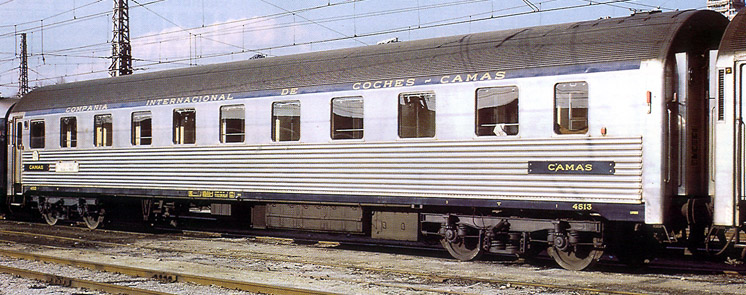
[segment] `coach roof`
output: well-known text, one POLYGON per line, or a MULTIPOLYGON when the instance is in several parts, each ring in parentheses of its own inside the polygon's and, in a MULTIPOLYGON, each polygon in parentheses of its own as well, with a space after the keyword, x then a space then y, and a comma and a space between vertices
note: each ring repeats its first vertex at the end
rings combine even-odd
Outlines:
POLYGON ((719 55, 746 55, 746 12, 743 12, 736 15, 728 26, 722 38, 723 41, 719 49, 719 55))
POLYGON ((98 104, 119 103, 186 96, 194 96, 221 93, 231 93, 367 81, 505 70, 655 59, 665 59, 673 53, 686 50, 693 46, 715 49, 728 20, 718 13, 710 11, 677 11, 665 13, 644 13, 622 18, 607 19, 491 32, 301 54, 202 66, 56 85, 36 89, 23 97, 14 110, 18 112, 98 104))

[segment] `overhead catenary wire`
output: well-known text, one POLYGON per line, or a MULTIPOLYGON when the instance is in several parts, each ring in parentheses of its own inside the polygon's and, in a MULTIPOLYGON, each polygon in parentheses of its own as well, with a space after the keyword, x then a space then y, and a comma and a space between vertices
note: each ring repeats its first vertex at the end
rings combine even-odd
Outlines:
MULTIPOLYGON (((302 25, 313 24, 310 22, 301 22, 297 23, 291 22, 257 27, 249 30, 245 30, 245 24, 250 23, 256 23, 296 13, 304 12, 345 3, 361 2, 363 0, 357 0, 353 2, 347 2, 333 3, 329 6, 326 5, 300 9, 281 13, 273 14, 266 17, 257 17, 244 20, 231 21, 223 23, 208 25, 205 28, 217 27, 231 24, 235 24, 234 26, 220 29, 218 33, 199 33, 203 38, 206 36, 218 36, 238 32, 240 29, 246 32, 254 32, 264 30, 269 30, 289 27, 295 25, 302 25)), ((67 52, 74 52, 80 50, 89 50, 97 48, 101 51, 109 50, 109 42, 103 43, 91 44, 52 51, 47 51, 56 53, 67 52)), ((366 18, 391 14, 404 13, 417 9, 417 6, 403 9, 394 9, 379 11, 358 15, 359 18, 366 18)), ((200 27, 184 28, 178 30, 154 34, 149 34, 131 38, 133 43, 140 42, 138 40, 147 39, 152 37, 170 35, 200 29, 200 27)), ((434 9, 485 1, 487 0, 461 0, 424 6, 421 9, 434 9)), ((353 16, 343 17, 337 17, 333 16, 316 21, 319 22, 327 22, 347 20, 353 16)), ((155 43, 166 42, 183 39, 183 37, 176 36, 169 39, 159 39, 155 41, 147 43, 138 43, 138 45, 146 45, 155 43)), ((549 0, 547 2, 558 1, 556 0, 549 0)), ((171 24, 177 26, 168 20, 171 24)))
MULTIPOLYGON (((524 15, 538 12, 533 10, 507 13, 495 13, 509 11, 519 7, 512 7, 490 11, 482 13, 431 21, 418 24, 418 29, 411 26, 404 26, 369 32, 351 34, 340 34, 338 37, 296 42, 292 44, 285 44, 248 48, 243 44, 233 44, 214 39, 222 35, 279 29, 297 25, 317 26, 321 24, 353 18, 357 20, 384 15, 391 15, 405 11, 419 11, 427 9, 428 5, 398 9, 392 9, 359 14, 355 13, 350 16, 307 19, 292 22, 246 28, 247 24, 261 23, 270 17, 274 19, 325 7, 332 5, 355 4, 363 0, 355 1, 329 2, 322 5, 294 10, 286 10, 272 15, 212 24, 203 24, 197 27, 184 27, 176 26, 177 30, 133 37, 133 43, 150 44, 162 42, 171 42, 185 39, 185 32, 193 31, 194 38, 224 45, 228 48, 236 49, 219 52, 208 52, 192 58, 204 60, 256 52, 270 52, 277 49, 350 40, 366 42, 360 39, 415 30, 424 30, 467 23, 524 15), (148 38, 162 38, 151 42, 148 38), (205 31, 208 27, 213 31, 205 31), (184 35, 178 36, 179 31, 184 35)), ((60 49, 45 49, 44 55, 48 57, 63 58, 103 59, 108 57, 103 54, 111 43, 90 44, 60 49)), ((190 57, 178 56, 160 60, 148 59, 136 59, 137 68, 157 67, 167 65, 185 66, 190 57)), ((599 5, 608 5, 622 3, 626 5, 643 5, 629 0, 589 1, 583 0, 581 4, 541 9, 541 13, 599 5)), ((77 77, 107 72, 91 70, 79 73, 72 73, 57 77, 40 77, 30 82, 39 82, 67 77, 77 77)), ((445 7, 450 4, 454 6, 487 1, 485 0, 463 0, 443 3, 429 4, 432 9, 445 7)), ((136 7, 141 7, 154 3, 166 1, 162 0, 141 3, 135 0, 136 7)), ((531 1, 537 4, 553 2, 562 0, 548 0, 541 2, 531 1)), ((44 29, 48 29, 49 25, 44 21, 44 29)), ((77 16, 79 20, 87 16, 77 16)), ((528 6, 521 4, 524 9, 528 6)), ((60 23, 56 22, 51 25, 60 23)))
MULTIPOLYGON (((618 8, 627 9, 633 12, 639 11, 644 9, 636 9, 629 6, 621 5, 623 4, 607 3, 603 3, 603 5, 605 5, 618 8)), ((647 8, 652 9, 657 9, 674 10, 669 8, 664 8, 660 6, 656 6, 639 3, 637 3, 631 2, 633 3, 629 3, 629 5, 638 5, 638 6, 647 8)), ((576 0, 579 1, 593 3, 597 2, 599 1, 589 0, 576 0)))
MULTIPOLYGON (((256 49, 257 50, 269 50, 304 45, 316 44, 326 42, 333 42, 353 38, 374 36, 411 30, 411 27, 401 27, 393 29, 380 31, 359 35, 355 37, 343 37, 312 41, 294 44, 289 44, 256 49)), ((456 21, 444 22, 429 22, 417 29, 425 29, 434 28, 468 22, 485 21, 485 20, 502 18, 528 14, 538 12, 530 11, 509 14, 497 15, 491 15, 488 17, 480 17, 476 18, 470 17, 466 20, 463 20, 463 17, 450 19, 456 21)), ((611 0, 609 1, 580 5, 568 6, 542 10, 541 12, 545 12, 572 9, 594 5, 602 5, 610 3, 618 3, 632 1, 630 0, 611 0)), ((176 64, 187 61, 192 57, 188 58, 181 58, 173 59, 167 62, 160 61, 137 66, 141 67, 145 67, 162 64, 176 64)), ((233 51, 231 52, 211 54, 203 56, 202 58, 213 58, 246 53, 233 51)), ((61 77, 70 77, 100 73, 105 71, 93 71, 83 73, 66 75, 61 77)), ((56 79, 60 77, 32 80, 32 82, 37 82, 47 80, 56 79)), ((557 0, 549 0, 548 3, 557 0)), ((508 10, 513 8, 503 9, 508 10)))
MULTIPOLYGON (((285 48, 295 46, 318 44, 322 43, 339 41, 353 38, 362 37, 360 35, 356 36, 348 36, 345 38, 336 38, 324 40, 318 40, 307 42, 290 44, 271 47, 266 47, 269 49, 285 48)), ((374 12, 363 15, 356 16, 362 18, 378 16, 389 14, 394 14, 417 10, 419 7, 412 7, 408 9, 394 9, 374 12)), ((251 32, 290 27, 297 24, 293 22, 257 27, 248 31, 244 27, 240 27, 241 32, 251 32)), ((431 9, 476 2, 484 2, 485 0, 464 0, 445 3, 440 3, 433 5, 420 7, 423 9, 431 9)), ((200 37, 211 36, 219 36, 233 33, 239 30, 233 31, 229 28, 225 28, 213 33, 201 33, 200 37)), ((331 17, 321 19, 315 22, 330 22, 350 19, 353 16, 341 17, 331 17)), ((137 44, 141 46, 150 44, 180 40, 180 37, 175 37, 168 39, 160 39, 150 42, 137 44)), ((522 6, 511 7, 497 11, 505 11, 514 9, 522 6)), ((72 49, 88 49, 94 46, 78 47, 72 49)), ((236 54, 241 52, 232 51, 226 54, 229 55, 236 54)), ((139 38, 133 38, 133 43, 137 43, 139 38)), ((559 0, 548 0, 543 3, 553 2, 559 0)), ((204 56, 201 58, 209 58, 214 56, 204 56)), ((366 35, 374 36, 379 34, 368 34, 366 35)), ((434 22, 428 22, 427 25, 430 25, 434 22)), ((311 24, 309 21, 305 24, 311 24)), ((185 58, 179 61, 185 61, 185 58)), ((380 33, 385 35, 385 32, 380 33)), ((239 28, 237 25, 235 28, 239 28)))
MULTIPOLYGON (((252 29, 246 30, 244 26, 237 25, 232 27, 222 28, 218 32, 217 30, 213 33, 200 33, 201 37, 210 36, 218 36, 241 32, 255 32, 265 30, 271 30, 291 27, 297 25, 308 25, 314 23, 308 22, 297 22, 296 21, 256 27, 252 29)), ((402 9, 395 9, 380 11, 354 16, 343 16, 341 17, 335 16, 319 19, 315 23, 323 23, 347 20, 355 18, 367 18, 384 15, 404 13, 416 10, 417 7, 402 9)), ((432 9, 477 2, 484 2, 485 0, 465 0, 445 3, 440 3, 428 6, 423 6, 422 9, 432 9)), ((190 28, 178 31, 168 32, 160 34, 153 34, 132 38, 133 43, 138 42, 142 39, 155 36, 162 36, 182 32, 190 28)), ((138 45, 147 45, 155 43, 166 42, 181 40, 181 37, 176 36, 169 39, 160 39, 145 43, 138 43, 138 45)), ((106 45, 107 43, 91 45, 84 46, 87 48, 106 45)), ((77 47, 70 50, 83 49, 83 47, 77 47)), ((55 52, 67 51, 66 48, 55 52)), ((548 0, 547 2, 559 1, 557 0, 548 0)), ((196 27, 190 29, 200 29, 196 27)))
MULTIPOLYGON (((132 38, 132 41, 171 34, 176 34, 187 31, 200 29, 201 28, 211 28, 231 24, 250 23, 259 22, 268 20, 289 15, 290 14, 310 11, 323 8, 364 1, 365 0, 353 0, 333 3, 311 7, 285 12, 239 20, 213 24, 202 27, 182 28, 178 26, 181 29, 173 31, 142 35, 132 38)), ((110 44, 108 41, 103 43, 90 44, 56 50, 46 52, 66 52, 81 49, 88 49, 100 47, 101 51, 109 49, 110 44)), ((78 18, 95 17, 107 17, 109 12, 105 12, 84 16, 78 18)), ((155 3, 165 1, 165 0, 146 2, 132 7, 143 7, 155 3)), ((161 15, 156 13, 154 13, 158 16, 163 18, 174 26, 175 24, 161 15)), ((46 29, 50 27, 50 25, 45 25, 46 29)), ((0 34, 0 37, 4 36, 6 34, 0 34)), ((481 2, 485 0, 477 0, 481 2)))
MULTIPOLYGON (((108 9, 107 12, 96 13, 57 22, 44 26, 32 27, 23 31, 32 32, 40 31, 45 28, 55 27, 65 25, 69 23, 99 17, 109 16, 108 9)), ((327 7, 362 1, 365 0, 353 0, 351 1, 347 1, 332 3, 330 1, 325 5, 320 5, 315 7, 305 8, 300 11, 307 11, 327 7)), ((46 80, 55 79, 62 77, 66 77, 82 75, 88 75, 96 73, 106 72, 104 71, 93 71, 77 74, 70 74, 58 77, 37 79, 31 81, 34 82, 38 82, 46 80)), ((70 10, 59 13, 43 19, 47 19, 61 15, 80 8, 100 2, 102 0, 98 0, 81 6, 77 6, 70 10)), ((90 49, 104 45, 108 45, 109 43, 105 43, 79 46, 72 49, 84 50, 85 49, 90 50, 90 49)), ((166 0, 157 0, 145 3, 140 3, 138 2, 136 7, 144 7, 147 5, 165 1, 166 0)), ((20 24, 15 24, 13 33, 0 34, 0 38, 10 36, 15 36, 17 31, 16 27, 20 24)), ((69 54, 63 54, 47 53, 47 55, 68 57, 75 55, 69 54)), ((41 24, 41 20, 20 23, 22 24, 29 24, 39 21, 41 24)), ((70 51, 69 47, 68 49, 54 51, 59 52, 70 51)), ((275 15, 279 16, 287 14, 286 12, 275 15)), ((101 58, 98 56, 92 56, 92 58, 101 58)), ((77 56, 79 57, 90 58, 87 56, 77 56)), ((221 42, 225 45, 232 45, 227 43, 221 42)), ((234 45, 232 46, 238 48, 240 47, 234 45)), ((0 86, 10 86, 4 84, 0 86)), ((211 40, 219 43, 220 41, 211 40)), ((8 60, 14 60, 14 58, 8 60)))
MULTIPOLYGON (((268 17, 258 17, 246 20, 241 20, 210 25, 205 27, 212 27, 221 26, 233 23, 249 22, 254 23, 269 19, 285 16, 294 13, 299 13, 332 6, 351 3, 361 2, 363 0, 356 0, 354 1, 349 1, 333 3, 326 5, 322 5, 275 14, 268 17)), ((104 43, 99 43, 52 51, 51 52, 73 52, 78 49, 83 50, 88 50, 93 49, 101 51, 108 50, 109 46, 108 42, 104 43)), ((487 1, 488 0, 463 0, 450 2, 433 4, 421 7, 422 9, 432 9, 450 6, 487 1)), ((369 13, 360 15, 360 18, 370 17, 398 13, 404 13, 415 9, 419 9, 420 7, 412 7, 412 8, 397 10, 395 9, 369 13)), ((132 38, 132 42, 135 43, 141 39, 186 31, 199 29, 199 26, 194 28, 183 28, 178 31, 146 35, 132 38)), ((221 33, 199 33, 200 38, 209 38, 209 36, 217 36, 237 32, 237 30, 233 30, 230 27, 220 30, 221 33)), ((252 30, 246 31, 249 32, 263 29, 266 30, 276 29, 294 25, 292 22, 279 25, 262 27, 252 30)), ((344 20, 349 18, 336 18, 332 17, 317 21, 317 23, 344 20)), ((161 39, 156 42, 174 41, 180 37, 176 37, 173 39, 161 39)), ((300 25, 313 24, 311 21, 297 23, 300 25)), ((138 43, 138 45, 145 45, 154 43, 138 43)), ((238 24, 232 28, 239 28, 238 24)), ((241 29, 246 27, 242 24, 241 29)), ((235 49, 240 46, 234 45, 235 49)), ((244 46, 239 47, 245 50, 244 46)), ((270 54, 263 53, 265 56, 270 54)), ((167 20, 171 23, 175 25, 174 23, 167 20)))
MULTIPOLYGON (((74 18, 68 19, 46 24, 44 27, 47 29, 54 28, 64 25, 68 25, 75 22, 80 22, 92 19, 98 17, 109 16, 112 12, 109 10, 101 12, 94 13, 74 18)), ((20 26, 30 24, 39 23, 44 20, 52 17, 48 17, 37 20, 22 23, 13 25, 0 26, 0 28, 5 27, 16 26, 20 26)), ((41 30, 42 26, 34 26, 27 28, 21 28, 21 30, 28 33, 37 32, 41 30)), ((162 2, 167 0, 152 0, 154 1, 147 2, 141 5, 144 6, 151 5, 157 3, 162 2)), ((10 37, 14 36, 15 32, 9 32, 0 34, 0 38, 10 37)), ((59 13, 52 16, 55 17, 63 14, 63 13, 59 13)), ((97 3, 103 0, 99 0, 91 4, 97 3)), ((69 10, 64 13, 70 12, 73 10, 69 10)))
MULTIPOLYGON (((435 22, 424 23, 416 29, 431 29, 440 27, 466 23, 471 22, 485 21, 495 19, 511 17, 535 13, 556 11, 586 7, 590 5, 601 5, 609 3, 624 2, 633 1, 631 0, 609 0, 609 1, 590 4, 567 6, 554 8, 544 9, 540 11, 532 11, 498 15, 493 15, 478 17, 472 17, 473 15, 449 19, 448 22, 437 21, 435 22)), ((362 34, 352 37, 345 37, 331 38, 322 40, 312 41, 259 48, 255 50, 271 50, 303 45, 307 45, 345 40, 355 38, 369 37, 403 32, 413 29, 410 25, 406 27, 401 27, 362 34)), ((204 56, 203 58, 212 58, 236 54, 240 54, 243 52, 228 52, 204 56)), ((186 59, 174 59, 173 61, 185 61, 186 59)), ((476 15, 484 15, 490 13, 486 12, 476 15)))
MULTIPOLYGON (((151 12, 160 18, 177 27, 178 28, 187 32, 190 34, 190 37, 194 35, 196 39, 197 34, 193 34, 189 29, 185 29, 179 25, 165 17, 161 15, 149 8, 145 6, 143 6, 136 0, 131 0, 134 2, 139 5, 140 5, 147 10, 151 12)), ((237 48, 241 48, 243 49, 241 46, 235 45, 209 38, 202 37, 201 34, 199 36, 206 39, 207 40, 221 44, 237 48)), ((196 56, 196 51, 195 54, 196 56)))
POLYGON ((528 0, 523 0, 523 2, 527 5, 535 12, 537 12, 541 10, 534 4, 528 0))
MULTIPOLYGON (((103 43, 93 44, 54 51, 52 52, 61 52, 81 48, 89 48, 99 46, 108 46, 109 42, 103 43)), ((157 36, 168 34, 178 33, 176 32, 166 32, 168 33, 163 33, 140 36, 132 39, 133 41, 142 38, 157 36)), ((296 13, 311 10, 317 8, 324 7, 326 6, 318 6, 310 8, 292 11, 290 13, 296 13)), ((393 12, 390 10, 388 11, 377 12, 368 14, 368 16, 375 16, 393 12)), ((166 0, 159 0, 137 5, 139 7, 143 7, 150 4, 160 2, 166 0)), ((216 24, 205 26, 207 27, 220 26, 229 24, 229 22, 216 24)), ((455 4, 484 1, 485 0, 460 1, 455 4)), ((449 3, 441 4, 443 3, 430 6, 434 8, 441 7, 444 5, 448 5, 449 3)), ((607 2, 589 1, 592 2, 597 2, 597 4, 608 5, 612 5, 607 2)), ((333 3, 330 5, 335 5, 349 3, 347 2, 341 2, 337 3, 333 3)), ((183 31, 193 30, 197 28, 184 28, 183 31)), ((366 15, 356 15, 352 17, 366 17, 366 15)), ((274 16, 287 15, 288 13, 281 13, 274 16)), ((251 20, 240 20, 233 23, 249 21, 251 20)), ((323 20, 315 22, 318 23, 329 20, 323 20)), ((361 1, 363 0, 358 0, 356 1, 351 1, 352 3, 361 1)), ((632 3, 636 5, 643 5, 645 4, 632 3)), ((335 19, 339 20, 344 19, 338 17, 335 19)), ((587 3, 589 0, 581 0, 587 3)), ((235 45, 233 46, 239 49, 239 46, 235 45)), ((550 1, 545 1, 543 3, 552 2, 550 1)), ((411 9, 420 9, 418 7, 411 9)), ((407 10, 403 10, 399 12, 404 12, 407 10)), ((105 16, 105 14, 101 14, 100 16, 105 16)), ((45 25, 49 28, 51 25, 45 25)), ((203 37, 208 34, 202 34, 203 37)), ((425 9, 429 7, 421 7, 425 9)), ((88 17, 91 15, 82 17, 88 17)), ((256 17, 251 19, 257 19, 256 17)), ((284 26, 288 26, 286 23, 284 26)), ((226 29, 230 30, 230 27, 226 29)), ((226 30, 220 30, 224 32, 226 30)))
MULTIPOLYGON (((307 18, 299 14, 294 13, 293 15, 304 19, 310 22, 328 30, 343 36, 348 37, 353 37, 355 36, 350 36, 328 26, 326 26, 320 23, 307 18)), ((263 2, 269 5, 282 10, 286 12, 290 12, 290 11, 266 0, 260 0, 263 2)), ((357 39, 352 38, 356 41, 364 45, 368 45, 368 44, 358 39, 357 39)))
MULTIPOLYGON (((377 36, 378 35, 387 34, 393 32, 401 32, 412 28, 405 28, 403 27, 398 29, 384 31, 374 32, 357 37, 377 36)), ((311 41, 309 42, 294 44, 287 44, 283 46, 279 46, 260 48, 260 50, 267 50, 291 47, 301 45, 309 45, 316 41, 311 41)), ((448 25, 451 25, 455 23, 465 23, 465 21, 458 21, 446 23, 436 23, 426 24, 421 28, 435 28, 448 25)), ((507 15, 477 18, 473 18, 474 21, 483 21, 492 18, 498 18, 507 17, 529 13, 536 13, 534 12, 524 12, 522 13, 518 13, 507 15)), ((215 58, 238 54, 242 54, 242 52, 229 52, 225 53, 220 53, 203 56, 203 58, 215 58)), ((542 11, 553 11, 583 7, 588 5, 576 5, 571 7, 564 7, 548 9, 542 11)), ((341 37, 339 38, 322 40, 325 42, 338 41, 348 39, 345 37, 341 37)), ((611 1, 594 4, 591 5, 600 5, 604 3, 617 2, 625 2, 631 0, 615 0, 611 1)), ((189 60, 186 58, 179 59, 174 59, 170 62, 183 62, 189 60)), ((161 63, 152 63, 150 64, 139 65, 145 67, 159 64, 161 63)))
MULTIPOLYGON (((53 15, 48 16, 44 18, 25 22, 15 24, 11 25, 0 25, 0 29, 1 28, 16 26, 20 26, 30 24, 37 23, 42 20, 54 18, 68 13, 73 12, 77 9, 79 9, 87 7, 98 3, 102 1, 103 0, 95 0, 95 1, 79 6, 77 6, 69 10, 66 10, 53 15)), ((13 0, 2 3, 0 3, 0 5, 8 3, 12 1, 13 0)), ((166 0, 161 0, 164 1, 166 0)))

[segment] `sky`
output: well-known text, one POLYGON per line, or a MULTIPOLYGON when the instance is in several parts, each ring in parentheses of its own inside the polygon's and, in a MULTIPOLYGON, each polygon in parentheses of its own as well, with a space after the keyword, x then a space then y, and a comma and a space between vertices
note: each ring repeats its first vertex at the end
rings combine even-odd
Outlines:
MULTIPOLYGON (((249 59, 258 54, 269 57, 333 49, 373 45, 380 41, 396 38, 403 41, 534 26, 625 16, 635 11, 705 9, 707 0, 370 0, 129 0, 129 25, 135 74, 139 73, 249 59)), ((111 63, 112 13, 115 0, 0 0, 0 97, 16 96, 18 89, 20 57, 20 33, 27 33, 29 84, 31 88, 54 84, 109 77, 108 69, 111 63)))

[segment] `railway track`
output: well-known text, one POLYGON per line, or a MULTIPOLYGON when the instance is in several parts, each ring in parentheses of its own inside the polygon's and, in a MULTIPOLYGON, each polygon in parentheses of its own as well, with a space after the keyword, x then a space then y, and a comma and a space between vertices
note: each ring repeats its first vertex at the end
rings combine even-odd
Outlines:
POLYGON ((21 268, 11 267, 0 265, 0 273, 4 273, 22 277, 39 281, 52 285, 57 285, 66 287, 99 291, 113 294, 138 295, 166 295, 172 293, 168 293, 146 289, 123 286, 111 283, 92 281, 69 276, 65 276, 29 270, 21 268))
MULTIPOLYGON (((66 265, 72 265, 86 268, 126 274, 139 277, 156 278, 171 282, 187 282, 199 284, 220 286, 221 287, 265 294, 336 294, 332 292, 319 291, 310 289, 290 288, 265 284, 248 283, 236 280, 227 280, 213 277, 197 276, 187 273, 156 271, 149 269, 126 267, 116 265, 96 263, 85 260, 72 259, 51 255, 43 255, 0 249, 0 255, 15 258, 41 261, 66 265)), ((56 244, 78 245, 72 248, 80 251, 78 247, 126 247, 134 249, 142 249, 160 252, 177 252, 183 254, 195 254, 188 251, 158 247, 141 247, 115 242, 97 241, 72 237, 18 231, 0 230, 0 236, 7 237, 12 236, 23 237, 45 244, 52 242, 56 244)), ((348 283, 365 284, 373 284, 390 288, 435 294, 477 294, 479 293, 444 291, 433 288, 411 286, 393 283, 377 282, 372 283, 364 280, 347 278, 335 278, 334 280, 348 283)), ((247 258, 247 256, 235 255, 231 256, 203 251, 198 254, 227 257, 233 259, 247 258)), ((141 238, 148 236, 153 237, 159 235, 134 234, 127 232, 108 232, 141 238)), ((64 228, 67 235, 73 233, 72 228, 64 228)), ((47 245, 46 247, 57 249, 69 249, 66 247, 52 247, 47 245)), ((270 260, 267 256, 263 259, 270 260)))
MULTIPOLYGON (((88 260, 64 258, 56 256, 36 254, 12 250, 0 249, 0 255, 12 258, 39 261, 56 264, 73 266, 95 270, 153 279, 169 283, 182 282, 204 285, 209 285, 257 293, 289 295, 303 294, 314 295, 327 295, 335 293, 306 289, 226 279, 216 277, 196 275, 184 272, 164 271, 148 268, 128 266, 107 263, 95 262, 88 260)), ((161 292, 130 288, 122 288, 118 285, 102 283, 38 273, 22 270, 8 268, 9 273, 70 287, 89 288, 115 294, 123 292, 127 294, 170 294, 161 292)))
MULTIPOLYGON (((85 261, 64 259, 46 255, 40 255, 0 249, 0 255, 16 258, 79 266, 91 269, 95 269, 126 274, 136 276, 162 279, 169 282, 181 281, 200 284, 210 284, 222 287, 253 292, 273 294, 334 294, 309 290, 290 291, 261 284, 257 285, 233 281, 214 281, 210 278, 185 274, 159 272, 141 268, 121 267, 115 265, 92 263, 85 261)), ((529 283, 517 281, 481 278, 453 275, 432 274, 424 271, 411 271, 365 266, 349 263, 327 263, 315 261, 309 262, 318 265, 340 268, 353 268, 370 272, 387 273, 408 276, 417 276, 428 280, 441 282, 450 281, 531 287, 595 293, 636 295, 640 293, 558 285, 529 283)), ((175 252, 216 256, 232 259, 257 259, 287 262, 297 262, 297 259, 286 257, 280 257, 259 252, 252 252, 241 255, 216 253, 203 251, 186 251, 177 249, 158 247, 137 246, 138 248, 162 252, 175 252)), ((94 242, 73 238, 2 230, 0 233, 51 239, 62 240, 70 242, 96 244, 100 246, 115 246, 136 247, 132 245, 124 245, 108 242, 94 242)), ((289 239, 282 239, 267 237, 258 238, 265 242, 294 243, 289 239)), ((445 292, 431 288, 418 288, 406 287, 420 291, 451 294, 456 292, 445 292)), ((336 278, 351 283, 371 283, 361 280, 336 278)), ((388 287, 399 287, 394 284, 376 283, 388 287)))
MULTIPOLYGON (((353 269, 373 273, 394 275, 404 277, 416 277, 431 282, 457 282, 463 284, 485 284, 499 286, 509 286, 533 289, 558 290, 574 293, 635 294, 644 294, 649 292, 630 291, 625 289, 600 288, 589 286, 580 286, 576 284, 553 283, 545 281, 535 282, 527 280, 505 279, 433 272, 427 269, 420 270, 404 268, 381 267, 363 264, 355 261, 338 261, 334 260, 326 261, 315 259, 307 259, 294 254, 280 255, 248 250, 218 252, 210 250, 186 249, 138 244, 130 244, 122 241, 134 238, 139 239, 161 239, 165 236, 139 233, 108 231, 110 235, 120 236, 122 240, 112 241, 99 241, 68 236, 74 234, 78 231, 85 232, 89 230, 70 228, 64 228, 67 236, 43 234, 25 231, 6 230, 0 230, 0 236, 13 236, 33 240, 44 244, 43 240, 59 245, 66 244, 78 251, 80 246, 101 248, 108 247, 124 247, 151 251, 159 253, 177 253, 181 255, 199 255, 223 258, 227 260, 258 260, 278 262, 310 264, 332 268, 340 268, 353 269)), ((451 291, 447 292, 433 288, 422 287, 416 288, 409 286, 409 290, 434 293, 459 293, 451 291)), ((353 278, 338 278, 338 280, 350 283, 372 283, 353 278)), ((289 239, 260 239, 266 242, 291 243, 289 239)), ((203 234, 198 232, 190 236, 199 236, 215 238, 216 234, 203 234)), ((380 286, 395 287, 398 284, 388 284, 384 282, 372 282, 380 286)), ((180 238, 169 234, 168 239, 180 238)), ((187 278, 182 275, 174 275, 180 278, 187 278)), ((45 226, 32 224, 31 226, 45 226)), ((145 274, 146 277, 154 274, 145 274)), ((107 231, 99 231, 103 233, 107 231)))

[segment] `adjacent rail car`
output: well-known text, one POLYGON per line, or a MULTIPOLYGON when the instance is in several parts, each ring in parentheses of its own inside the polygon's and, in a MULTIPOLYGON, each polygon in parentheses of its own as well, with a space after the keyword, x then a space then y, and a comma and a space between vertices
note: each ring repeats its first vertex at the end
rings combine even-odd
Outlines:
POLYGON ((37 89, 20 99, 8 116, 7 206, 37 210, 50 225, 60 220, 83 219, 91 229, 102 225, 112 213, 132 204, 146 221, 176 224, 186 218, 228 219, 255 229, 341 233, 380 242, 440 242, 456 259, 471 260, 485 253, 529 256, 545 250, 565 269, 585 269, 608 251, 628 261, 641 260, 654 244, 686 243, 694 251, 705 242, 722 241, 725 230, 743 229, 743 131, 740 91, 746 16, 740 15, 730 24, 718 13, 707 11, 681 11, 666 13, 640 13, 629 17, 545 26, 269 58, 57 85, 37 89))

